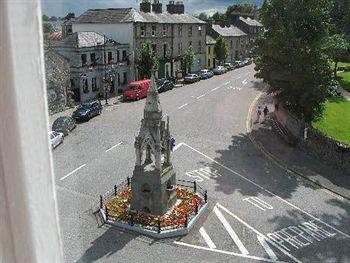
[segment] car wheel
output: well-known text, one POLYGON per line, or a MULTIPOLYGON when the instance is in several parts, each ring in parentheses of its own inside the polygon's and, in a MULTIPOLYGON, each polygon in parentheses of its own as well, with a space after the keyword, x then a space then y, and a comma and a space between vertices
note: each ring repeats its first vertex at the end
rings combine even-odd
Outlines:
POLYGON ((140 101, 138 100, 140 99, 138 95, 136 98, 136 101, 140 101))

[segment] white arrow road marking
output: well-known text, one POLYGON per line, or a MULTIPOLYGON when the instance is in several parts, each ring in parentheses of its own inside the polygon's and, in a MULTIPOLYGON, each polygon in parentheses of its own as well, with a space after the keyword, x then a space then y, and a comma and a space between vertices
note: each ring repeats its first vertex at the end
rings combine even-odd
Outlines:
POLYGON ((71 172, 64 176, 65 177, 60 178, 61 181, 65 179, 76 172, 82 168, 86 166, 86 164, 84 164, 80 166, 71 172))
POLYGON ((246 80, 245 78, 242 82, 243 86, 244 85, 248 84, 247 78, 246 80))
POLYGON ((216 246, 205 230, 202 226, 199 231, 203 238, 206 242, 209 248, 214 249, 216 248, 216 246))
POLYGON ((189 104, 187 103, 185 104, 184 104, 177 108, 180 109, 181 109, 187 106, 189 104))
POLYGON ((217 216, 229 234, 243 255, 248 255, 249 253, 235 232, 222 214, 215 205, 214 210, 214 211, 217 216))
POLYGON ((119 143, 113 146, 105 151, 106 153, 117 147, 123 143, 121 142, 119 142, 119 143))
POLYGON ((260 243, 263 247, 271 259, 271 260, 278 261, 278 259, 276 255, 273 251, 268 244, 266 240, 263 236, 257 235, 257 238, 260 243))

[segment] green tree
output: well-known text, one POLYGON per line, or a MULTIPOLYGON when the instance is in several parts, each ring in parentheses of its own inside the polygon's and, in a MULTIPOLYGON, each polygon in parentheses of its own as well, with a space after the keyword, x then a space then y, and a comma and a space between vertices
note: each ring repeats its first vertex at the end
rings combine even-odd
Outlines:
POLYGON ((228 49, 226 41, 223 36, 219 36, 216 40, 216 45, 215 43, 214 49, 215 55, 217 60, 219 60, 220 64, 223 64, 226 59, 228 55, 228 49))
POLYGON ((215 12, 217 13, 214 13, 212 17, 211 16, 212 20, 217 21, 226 21, 227 19, 226 15, 224 14, 226 13, 215 12))
POLYGON ((197 18, 203 21, 208 21, 209 18, 207 14, 203 12, 201 12, 197 17, 196 15, 197 18))
POLYGON ((225 13, 226 17, 228 17, 230 16, 232 12, 245 13, 250 14, 254 14, 257 10, 257 6, 253 4, 245 3, 241 4, 237 4, 228 6, 226 11, 225 13))
POLYGON ((54 32, 54 28, 51 23, 45 22, 47 23, 43 23, 43 32, 49 34, 53 32, 54 32))
POLYGON ((349 38, 350 32, 350 1, 348 0, 332 0, 332 6, 330 12, 332 24, 331 31, 332 34, 346 34, 349 38))
POLYGON ((334 69, 334 76, 336 79, 337 75, 338 62, 345 58, 344 57, 349 49, 349 44, 345 38, 341 35, 337 34, 330 37, 326 40, 325 46, 325 50, 328 55, 330 59, 332 59, 335 64, 334 69))
POLYGON ((317 0, 303 1, 302 5, 299 0, 270 0, 263 3, 261 13, 262 22, 266 29, 263 35, 255 41, 255 48, 257 77, 262 78, 265 83, 269 84, 269 92, 274 94, 276 99, 283 105, 303 121, 309 123, 316 118, 321 116, 324 108, 324 103, 328 96, 328 91, 332 78, 332 72, 328 62, 328 57, 323 51, 322 46, 327 35, 330 23, 329 19, 330 0, 317 0))
POLYGON ((47 15, 43 15, 42 18, 43 21, 49 21, 49 17, 47 15))
POLYGON ((195 55, 193 51, 192 46, 190 46, 185 54, 183 59, 185 66, 185 72, 187 72, 187 69, 190 73, 191 71, 191 67, 193 64, 195 59, 195 55))
POLYGON ((153 55, 151 42, 147 41, 142 47, 139 52, 138 63, 138 67, 139 75, 140 79, 149 78, 150 78, 153 70, 158 70, 159 64, 157 58, 153 55))

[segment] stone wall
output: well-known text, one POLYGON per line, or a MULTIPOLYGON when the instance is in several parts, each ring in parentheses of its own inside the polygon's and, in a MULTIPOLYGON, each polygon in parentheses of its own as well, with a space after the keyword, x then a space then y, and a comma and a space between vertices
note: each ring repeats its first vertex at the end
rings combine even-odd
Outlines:
POLYGON ((308 138, 304 139, 304 130, 303 126, 299 120, 285 109, 280 106, 274 109, 274 116, 278 123, 288 130, 292 134, 298 139, 298 146, 301 150, 306 152, 336 167, 350 172, 350 145, 345 145, 333 139, 326 136, 320 132, 311 127, 307 127, 307 137, 308 138))

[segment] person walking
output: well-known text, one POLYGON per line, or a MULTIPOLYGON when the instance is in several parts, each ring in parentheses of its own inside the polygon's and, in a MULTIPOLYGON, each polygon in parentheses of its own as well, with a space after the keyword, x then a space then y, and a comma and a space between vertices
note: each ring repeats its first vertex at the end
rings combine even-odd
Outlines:
POLYGON ((268 108, 266 105, 263 111, 264 115, 264 118, 266 118, 266 117, 269 112, 268 108))
POLYGON ((262 112, 261 113, 261 108, 262 107, 258 106, 257 113, 257 119, 256 123, 259 123, 262 112))

